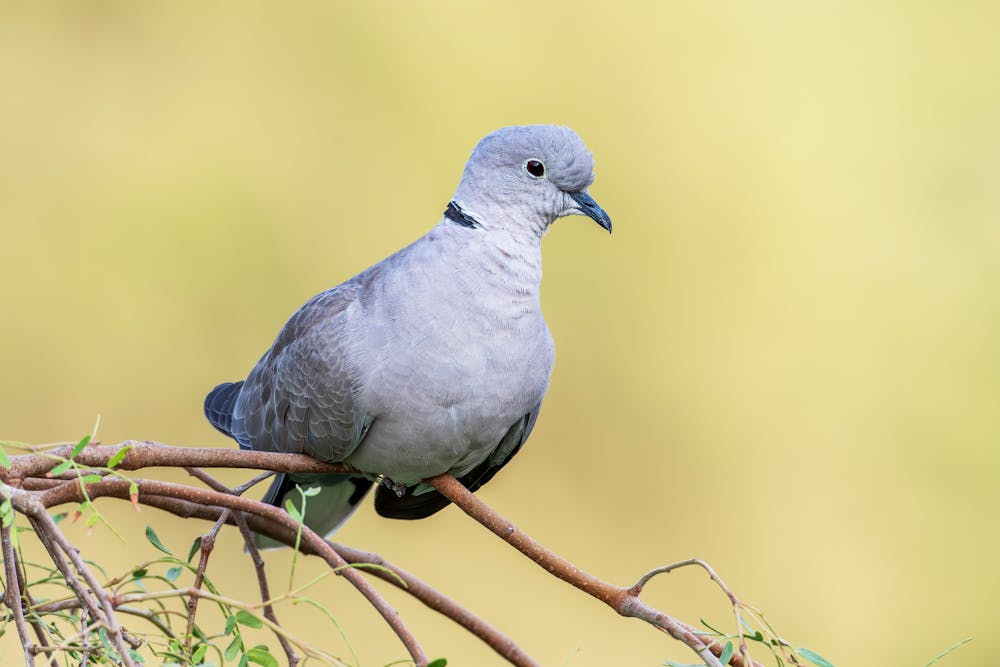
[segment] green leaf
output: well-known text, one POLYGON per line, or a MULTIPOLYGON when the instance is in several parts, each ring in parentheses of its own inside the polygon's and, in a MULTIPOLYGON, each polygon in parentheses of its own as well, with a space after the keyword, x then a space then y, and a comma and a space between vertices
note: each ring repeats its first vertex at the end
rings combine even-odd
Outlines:
POLYGON ((263 627, 263 622, 256 616, 245 610, 239 610, 236 614, 236 619, 241 625, 252 628, 259 628, 263 627))
POLYGON ((834 665, 826 659, 813 651, 800 647, 795 649, 796 652, 812 663, 821 667, 834 667, 834 665))
POLYGON ((279 664, 276 658, 268 651, 266 647, 254 647, 256 648, 249 649, 246 654, 248 661, 266 667, 278 667, 279 664))
POLYGON ((11 468, 11 463, 8 455, 2 445, 0 445, 0 466, 7 469, 11 468))
POLYGON ((109 460, 107 464, 107 468, 114 468, 121 463, 131 448, 131 445, 125 445, 114 454, 109 460))
POLYGON ((756 630, 749 625, 745 619, 741 617, 740 622, 744 629, 750 634, 746 637, 755 641, 763 641, 763 637, 762 633, 758 630, 756 630))
POLYGON ((94 526, 99 519, 99 515, 95 513, 91 513, 87 518, 85 522, 85 526, 89 528, 90 527, 94 526))
POLYGON ((172 567, 167 570, 165 574, 166 579, 171 582, 175 581, 178 578, 182 571, 182 567, 178 566, 176 567, 172 567))
POLYGON ((141 664, 145 664, 145 658, 135 650, 130 648, 129 652, 133 660, 137 663, 141 664))
POLYGON ((203 662, 203 659, 207 652, 208 644, 202 643, 196 648, 191 657, 191 661, 196 664, 203 662))
POLYGON ((68 458, 57 465, 47 473, 47 476, 54 477, 59 475, 65 472, 75 465, 73 461, 68 458))
POLYGON ((248 667, 248 662, 249 660, 247 654, 244 653, 241 657, 239 663, 238 662, 238 667, 248 667))
POLYGON ((161 551, 169 555, 174 555, 162 543, 151 526, 146 526, 145 534, 149 542, 155 547, 161 551))
POLYGON ((287 512, 293 519, 297 523, 302 523, 302 515, 298 508, 294 504, 290 499, 285 502, 285 508, 287 512))
POLYGON ((734 653, 734 647, 732 641, 727 641, 724 647, 722 652, 719 657, 719 662, 727 666, 734 653))
POLYGON ((82 438, 74 448, 70 456, 71 459, 74 458, 80 454, 90 441, 91 437, 90 435, 87 435, 82 438))
POLYGON ((443 658, 438 658, 429 663, 427 667, 446 667, 447 663, 447 659, 443 658))
MULTIPOLYGON (((310 497, 318 495, 321 492, 322 488, 321 486, 310 486, 305 488, 298 487, 300 492, 302 495, 310 497)), ((430 663, 432 664, 427 667, 431 667, 434 663, 430 663)))
POLYGON ((147 572, 146 568, 141 568, 133 571, 132 574, 133 578, 137 580, 141 579, 146 576, 147 572))
POLYGON ((237 624, 237 618, 233 615, 227 616, 224 634, 228 635, 232 634, 235 629, 237 624))
POLYGON ((224 657, 226 661, 232 661, 241 650, 243 645, 240 637, 236 636, 233 640, 227 647, 224 653, 224 657))
POLYGON ((202 537, 200 536, 195 538, 191 545, 186 561, 190 562, 194 555, 201 549, 202 541, 202 537))
POLYGON ((84 484, 91 484, 99 482, 103 480, 102 476, 98 474, 89 474, 80 478, 80 482, 84 484))

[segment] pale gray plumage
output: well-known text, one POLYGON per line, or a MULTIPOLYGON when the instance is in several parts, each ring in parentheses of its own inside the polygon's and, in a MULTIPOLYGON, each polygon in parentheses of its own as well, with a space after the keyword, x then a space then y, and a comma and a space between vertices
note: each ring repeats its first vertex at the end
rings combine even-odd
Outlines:
POLYGON ((541 239, 548 226, 559 217, 584 213, 610 231, 610 219, 586 192, 593 179, 593 157, 573 130, 552 125, 502 128, 482 139, 472 154, 444 219, 421 239, 343 283, 313 298, 293 315, 244 382, 222 384, 207 396, 204 410, 212 424, 250 450, 304 453, 326 462, 346 462, 369 475, 367 479, 344 476, 306 476, 276 480, 266 499, 279 505, 285 497, 297 499, 292 482, 323 487, 318 497, 308 499, 307 523, 325 535, 347 518, 377 476, 387 481, 375 494, 378 513, 395 518, 421 518, 445 506, 447 501, 419 481, 449 471, 474 491, 491 478, 517 451, 529 435, 547 387, 554 358, 553 342, 540 310, 541 239))

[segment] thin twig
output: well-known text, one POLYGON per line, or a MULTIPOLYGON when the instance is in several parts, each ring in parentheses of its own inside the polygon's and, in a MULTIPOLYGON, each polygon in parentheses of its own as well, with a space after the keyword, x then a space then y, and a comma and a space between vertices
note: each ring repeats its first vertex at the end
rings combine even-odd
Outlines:
POLYGON ((7 587, 7 595, 6 604, 12 610, 18 634, 24 648, 25 663, 26 667, 34 667, 34 658, 37 648, 31 641, 25 620, 23 602, 17 571, 17 562, 11 535, 11 525, 3 525, 0 529, 7 587))
POLYGON ((119 654, 126 667, 136 667, 127 642, 132 644, 132 649, 141 645, 141 640, 131 640, 123 630, 118 621, 106 592, 73 546, 68 541, 42 506, 38 504, 39 509, 28 515, 37 533, 45 532, 68 557, 79 574, 84 579, 104 611, 104 621, 107 626, 109 638, 119 654))
MULTIPOLYGON (((274 623, 279 624, 272 605, 270 601, 271 597, 265 571, 265 563, 256 545, 254 537, 243 513, 230 513, 235 515, 236 523, 244 540, 245 545, 255 567, 265 617, 274 623)), ((283 637, 279 635, 279 641, 285 653, 289 666, 294 667, 298 664, 299 659, 290 643, 283 637)))
MULTIPOLYGON (((226 510, 219 518, 214 529, 216 533, 224 522, 234 523, 230 517, 234 517, 254 566, 258 581, 258 585, 264 606, 263 611, 266 618, 277 625, 278 621, 272 605, 269 601, 271 596, 265 570, 265 563, 259 552, 252 534, 242 513, 226 510)), ((237 493, 207 473, 198 468, 188 467, 186 471, 213 489, 222 493, 239 496, 243 492, 237 493)), ((299 663, 299 658, 291 644, 285 637, 279 634, 278 638, 290 667, 294 667, 299 663)), ((274 473, 265 473, 256 477, 257 482, 265 479, 274 473)), ((202 542, 202 549, 206 548, 202 542)))
MULTIPOLYGON (((27 575, 24 569, 22 559, 15 551, 16 574, 18 578, 18 586, 21 591, 29 612, 26 619, 31 626, 35 633, 41 650, 51 645, 48 635, 48 631, 43 621, 36 615, 30 612, 36 603, 27 584, 27 575)), ((55 656, 50 656, 50 667, 59 667, 58 663, 55 656)))
MULTIPOLYGON (((193 584, 194 589, 201 589, 207 567, 209 557, 214 547, 216 536, 228 518, 229 511, 225 510, 211 529, 201 537, 200 554, 199 563, 197 567, 193 584)), ((190 654, 198 602, 201 597, 193 596, 188 598, 187 607, 188 605, 187 625, 185 635, 185 650, 190 654)))

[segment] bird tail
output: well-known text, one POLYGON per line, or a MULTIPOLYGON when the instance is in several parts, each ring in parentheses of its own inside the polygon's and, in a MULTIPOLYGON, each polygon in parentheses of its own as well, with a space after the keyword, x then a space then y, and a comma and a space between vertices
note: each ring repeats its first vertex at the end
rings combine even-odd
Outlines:
POLYGON ((236 400, 244 383, 242 380, 234 383, 223 383, 215 387, 206 397, 204 404, 204 411, 207 419, 214 427, 225 435, 233 438, 232 429, 233 411, 236 400))
MULTIPOLYGON (((322 537, 330 536, 355 511, 373 484, 369 479, 342 474, 323 474, 295 475, 294 479, 290 474, 278 473, 262 501, 283 509, 288 501, 301 513, 304 499, 306 505, 302 523, 322 537)), ((264 548, 280 547, 284 544, 257 534, 255 541, 258 546, 264 548)))

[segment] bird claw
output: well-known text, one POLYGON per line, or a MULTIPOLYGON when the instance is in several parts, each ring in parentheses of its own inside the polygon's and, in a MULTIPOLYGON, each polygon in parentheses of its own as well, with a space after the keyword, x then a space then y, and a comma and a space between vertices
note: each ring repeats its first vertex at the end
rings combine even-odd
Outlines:
POLYGON ((408 489, 407 485, 396 482, 388 478, 383 478, 381 484, 395 493, 399 497, 403 497, 408 489))

